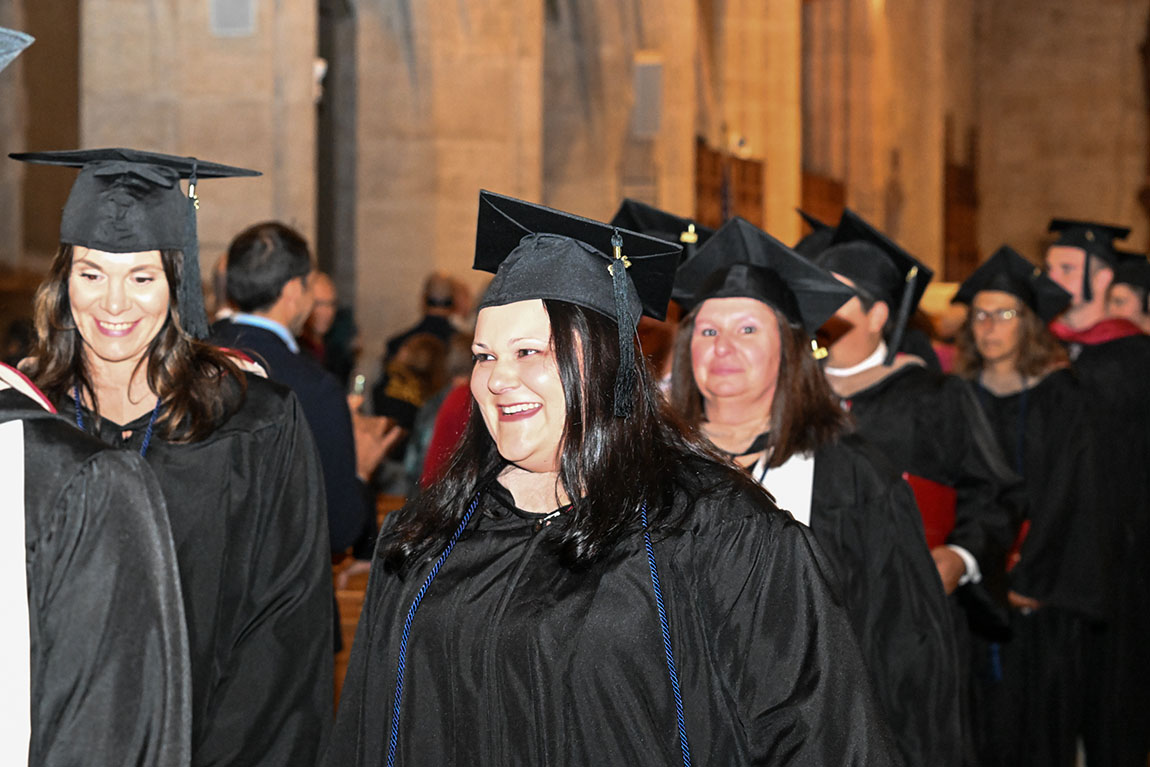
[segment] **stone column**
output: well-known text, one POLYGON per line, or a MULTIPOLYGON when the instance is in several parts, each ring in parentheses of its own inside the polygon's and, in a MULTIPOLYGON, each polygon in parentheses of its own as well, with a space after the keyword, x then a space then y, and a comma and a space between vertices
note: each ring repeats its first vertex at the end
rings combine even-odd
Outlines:
MULTIPOLYGON (((23 151, 26 102, 22 76, 23 68, 19 58, 0 74, 0 268, 19 266, 22 250, 22 188, 23 166, 7 159, 8 152, 23 151)), ((22 3, 15 0, 0 0, 0 26, 21 30, 25 28, 22 3)))
POLYGON ((1004 3, 982 0, 978 3, 978 83, 980 211, 980 250, 989 254, 1003 241, 1031 258, 1041 259, 1048 236, 1045 229, 1051 217, 1085 218, 1134 227, 1124 246, 1133 249, 1145 247, 1148 227, 1137 197, 1146 165, 1147 111, 1139 46, 1145 34, 1148 9, 1145 0, 1115 0, 1103 3, 1079 3, 1072 0, 1020 3, 1004 3))
POLYGON ((412 3, 405 0, 364 0, 359 7, 358 135, 359 149, 356 313, 365 352, 360 365, 368 371, 377 363, 386 337, 413 323, 420 315, 420 285, 431 270, 449 271, 477 288, 485 279, 471 270, 478 196, 480 188, 537 200, 542 192, 542 95, 543 3, 521 0, 497 3, 412 3))
POLYGON ((761 4, 769 10, 760 44, 765 50, 765 103, 760 114, 767 167, 767 189, 765 218, 767 229, 786 244, 793 244, 801 235, 800 219, 794 211, 801 203, 802 140, 801 97, 801 33, 802 25, 801 0, 761 4))
POLYGON ((261 170, 264 177, 202 182, 199 226, 205 272, 239 230, 260 220, 277 219, 297 228, 312 241, 314 237, 315 181, 315 109, 313 91, 317 15, 316 0, 268 0, 251 5, 256 14, 250 34, 219 36, 213 31, 209 2, 186 3, 180 0, 83 0, 81 19, 80 139, 84 147, 128 146, 186 155, 261 170))
POLYGON ((712 22, 717 40, 713 50, 716 63, 720 108, 730 141, 745 140, 743 151, 748 158, 766 161, 764 222, 773 235, 790 244, 800 236, 800 220, 794 212, 801 199, 801 105, 800 97, 802 16, 800 0, 765 3, 756 0, 732 0, 718 10, 712 22))
POLYGON ((887 96, 878 115, 877 127, 888 126, 888 132, 875 144, 882 215, 876 221, 914 255, 941 274, 943 246, 945 136, 944 131, 948 74, 943 57, 946 49, 944 31, 945 3, 921 3, 916 0, 886 0, 885 21, 884 79, 889 83, 887 96))

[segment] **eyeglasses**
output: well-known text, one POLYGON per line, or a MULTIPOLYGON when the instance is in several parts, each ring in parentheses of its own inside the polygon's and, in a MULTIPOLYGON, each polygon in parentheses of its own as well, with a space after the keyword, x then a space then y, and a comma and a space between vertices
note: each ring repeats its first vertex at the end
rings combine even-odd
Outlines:
POLYGON ((992 320, 996 323, 1009 321, 1019 316, 1020 312, 1014 309, 1000 309, 993 311, 979 310, 972 311, 972 322, 979 324, 984 324, 992 320))

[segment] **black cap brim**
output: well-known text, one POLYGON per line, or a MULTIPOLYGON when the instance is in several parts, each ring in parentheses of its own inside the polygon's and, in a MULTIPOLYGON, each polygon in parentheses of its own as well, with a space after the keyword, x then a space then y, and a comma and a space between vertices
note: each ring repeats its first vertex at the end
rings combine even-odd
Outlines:
POLYGON ((262 175, 259 171, 200 160, 191 157, 177 156, 154 152, 121 148, 91 149, 18 153, 9 154, 10 158, 25 162, 44 165, 79 168, 100 162, 121 162, 164 167, 176 171, 181 178, 188 179, 194 174, 201 179, 240 177, 254 177, 262 175))

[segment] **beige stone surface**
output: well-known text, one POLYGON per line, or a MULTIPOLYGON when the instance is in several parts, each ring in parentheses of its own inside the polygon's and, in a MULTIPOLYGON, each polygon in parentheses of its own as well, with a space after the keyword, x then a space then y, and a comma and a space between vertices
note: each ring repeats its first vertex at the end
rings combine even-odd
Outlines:
POLYGON ((1130 225, 1135 229, 1125 246, 1145 250, 1150 229, 1136 196, 1144 180, 1147 146, 1147 111, 1139 46, 1147 30, 1147 5, 1133 0, 1101 0, 1089 3, 1060 0, 996 3, 983 0, 979 6, 980 58, 978 88, 981 133, 979 246, 987 254, 1005 241, 1032 258, 1040 258, 1046 241, 1046 225, 1052 216, 1087 218, 1130 225))
MULTIPOLYGON (((23 151, 26 101, 24 97, 21 60, 18 58, 0 74, 0 266, 18 266, 21 260, 23 228, 22 184, 24 168, 20 164, 6 160, 9 152, 23 151)), ((18 4, 0 2, 0 25, 8 28, 23 29, 23 10, 18 4)))
POLYGON ((84 0, 81 36, 81 143, 85 146, 133 146, 255 168, 265 175, 254 181, 213 181, 201 187, 200 239, 205 253, 221 250, 240 229, 255 221, 275 218, 292 224, 310 238, 314 232, 315 148, 315 108, 312 98, 312 69, 316 46, 316 0, 281 0, 261 3, 254 34, 247 37, 216 37, 211 33, 207 3, 187 3, 176 0, 84 0))
POLYGON ((412 4, 389 0, 363 4, 359 19, 359 158, 356 280, 356 312, 366 352, 361 365, 370 371, 387 336, 414 322, 420 312, 419 288, 426 274, 435 269, 447 270, 476 285, 482 278, 471 273, 478 194, 481 187, 532 199, 541 198, 543 4, 521 0, 497 4, 478 2, 412 4))

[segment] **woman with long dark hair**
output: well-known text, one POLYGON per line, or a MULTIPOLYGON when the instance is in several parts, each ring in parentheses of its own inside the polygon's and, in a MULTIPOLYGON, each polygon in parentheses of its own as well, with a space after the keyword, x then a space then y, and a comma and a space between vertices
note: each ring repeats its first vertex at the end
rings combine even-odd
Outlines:
POLYGON ((117 149, 20 155, 17 159, 81 168, 62 215, 61 246, 36 297, 37 348, 26 370, 61 412, 75 419, 77 427, 112 445, 141 454, 155 474, 165 499, 178 561, 191 655, 191 764, 312 765, 331 718, 331 587, 322 481, 313 442, 294 394, 261 378, 244 374, 232 356, 199 340, 206 336, 195 234, 194 193, 196 179, 255 173, 187 158, 117 149), (189 178, 189 197, 180 190, 180 177, 189 178))
POLYGON ((878 698, 906 764, 955 765, 960 757, 955 650, 941 584, 923 536, 922 525, 910 488, 876 450, 851 432, 850 416, 836 403, 815 355, 814 332, 854 293, 839 281, 744 220, 736 218, 724 226, 677 274, 675 298, 686 313, 677 338, 671 395, 673 407, 772 494, 779 505, 809 527, 830 561, 878 698))
POLYGON ((878 717, 850 627, 826 586, 824 565, 804 529, 776 510, 762 491, 670 420, 633 340, 640 311, 662 317, 680 247, 487 192, 481 196, 476 267, 497 272, 477 315, 471 388, 475 403, 466 431, 441 480, 390 520, 378 547, 328 758, 330 765, 697 764, 891 764, 895 758, 885 726, 878 717))
POLYGON ((1084 642, 1091 623, 1103 617, 1107 590, 1104 582, 1105 534, 1086 405, 1063 348, 1045 325, 1067 307, 1071 296, 1018 253, 1004 245, 962 284, 953 301, 970 305, 970 311, 957 337, 956 373, 969 381, 1002 449, 1023 481, 1026 503, 1023 529, 1008 564, 1011 639, 1000 643, 977 642, 974 686, 980 763, 988 765, 1073 765, 1082 727, 1084 642))

